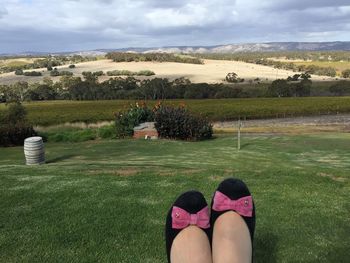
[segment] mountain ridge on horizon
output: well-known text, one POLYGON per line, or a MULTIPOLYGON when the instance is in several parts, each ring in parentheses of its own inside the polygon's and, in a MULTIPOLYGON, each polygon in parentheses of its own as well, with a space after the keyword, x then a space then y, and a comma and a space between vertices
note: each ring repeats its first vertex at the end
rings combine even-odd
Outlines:
POLYGON ((218 45, 208 45, 210 46, 201 45, 185 46, 187 45, 156 47, 134 47, 102 49, 98 49, 83 51, 55 52, 39 52, 31 51, 14 53, 0 54, 0 56, 16 56, 53 55, 81 55, 88 56, 103 55, 109 52, 130 52, 149 53, 153 52, 176 53, 227 53, 250 52, 266 52, 289 51, 350 51, 350 41, 333 41, 331 42, 271 42, 249 43, 230 44, 218 45))

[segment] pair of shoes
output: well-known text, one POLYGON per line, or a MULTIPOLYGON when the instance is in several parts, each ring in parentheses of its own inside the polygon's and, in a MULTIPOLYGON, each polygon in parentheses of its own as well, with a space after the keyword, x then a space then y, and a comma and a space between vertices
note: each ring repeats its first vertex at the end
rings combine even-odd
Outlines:
POLYGON ((166 229, 165 233, 166 239, 166 247, 168 262, 170 262, 170 253, 172 244, 174 239, 181 231, 183 229, 190 225, 195 225, 202 229, 207 235, 209 240, 211 241, 212 231, 214 225, 219 216, 229 211, 234 211, 240 215, 244 220, 249 230, 252 242, 253 240, 255 225, 255 208, 253 200, 248 188, 244 182, 238 179, 230 178, 221 182, 214 194, 211 204, 211 211, 210 216, 208 205, 202 193, 195 191, 188 191, 179 196, 169 211, 166 220, 166 229))

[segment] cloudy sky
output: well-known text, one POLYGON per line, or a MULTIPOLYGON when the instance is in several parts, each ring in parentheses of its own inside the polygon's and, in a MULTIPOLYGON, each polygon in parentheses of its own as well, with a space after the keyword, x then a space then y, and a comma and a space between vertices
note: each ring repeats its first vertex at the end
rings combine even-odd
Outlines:
POLYGON ((234 43, 284 41, 332 41, 339 40, 350 41, 350 0, 170 0, 18 0, 0 0, 0 53, 5 53, 29 51, 63 51, 86 50, 102 48, 138 47, 153 47, 183 45, 210 45, 234 43))

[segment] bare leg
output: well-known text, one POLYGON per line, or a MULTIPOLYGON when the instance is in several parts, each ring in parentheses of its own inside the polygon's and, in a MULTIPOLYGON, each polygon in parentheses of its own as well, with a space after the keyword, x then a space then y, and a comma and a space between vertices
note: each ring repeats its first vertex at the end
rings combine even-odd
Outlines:
POLYGON ((250 263, 252 260, 252 248, 250 234, 247 226, 242 217, 233 211, 229 211, 221 215, 216 221, 214 226, 212 246, 213 260, 214 263, 250 263))
POLYGON ((195 226, 189 226, 181 231, 176 237, 173 242, 170 255, 171 263, 211 263, 212 261, 211 250, 209 241, 207 235, 199 228, 195 226))

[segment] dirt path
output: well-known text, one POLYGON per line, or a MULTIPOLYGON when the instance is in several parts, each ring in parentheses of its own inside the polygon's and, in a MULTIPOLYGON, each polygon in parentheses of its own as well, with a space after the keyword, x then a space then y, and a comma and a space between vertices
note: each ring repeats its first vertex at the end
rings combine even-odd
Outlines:
MULTIPOLYGON (((249 120, 243 121, 243 131, 248 132, 268 132, 275 133, 273 132, 292 133, 301 133, 324 132, 350 132, 350 114, 341 114, 337 115, 330 115, 314 116, 302 117, 270 119, 258 120, 249 120)), ((233 121, 229 122, 214 122, 214 129, 219 131, 228 132, 232 132, 237 130, 237 121, 233 121)))

